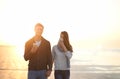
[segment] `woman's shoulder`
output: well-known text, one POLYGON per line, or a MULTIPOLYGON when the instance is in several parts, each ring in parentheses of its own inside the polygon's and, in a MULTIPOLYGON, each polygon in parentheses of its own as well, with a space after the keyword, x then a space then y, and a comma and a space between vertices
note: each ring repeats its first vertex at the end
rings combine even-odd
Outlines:
POLYGON ((54 45, 53 48, 57 48, 57 45, 54 45))

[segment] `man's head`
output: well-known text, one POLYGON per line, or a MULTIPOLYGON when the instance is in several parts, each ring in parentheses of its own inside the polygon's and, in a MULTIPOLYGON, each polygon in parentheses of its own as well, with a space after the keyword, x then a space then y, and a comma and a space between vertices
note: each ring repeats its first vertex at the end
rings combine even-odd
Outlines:
POLYGON ((34 32, 35 30, 35 35, 40 36, 42 35, 44 27, 42 24, 38 23, 35 25, 34 32))

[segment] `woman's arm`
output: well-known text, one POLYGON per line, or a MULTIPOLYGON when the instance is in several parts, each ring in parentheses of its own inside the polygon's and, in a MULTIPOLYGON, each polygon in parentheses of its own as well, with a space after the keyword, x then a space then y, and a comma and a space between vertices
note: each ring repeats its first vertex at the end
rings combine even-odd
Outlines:
POLYGON ((68 51, 66 52, 65 53, 66 57, 69 59, 71 59, 73 54, 71 53, 73 52, 68 51))

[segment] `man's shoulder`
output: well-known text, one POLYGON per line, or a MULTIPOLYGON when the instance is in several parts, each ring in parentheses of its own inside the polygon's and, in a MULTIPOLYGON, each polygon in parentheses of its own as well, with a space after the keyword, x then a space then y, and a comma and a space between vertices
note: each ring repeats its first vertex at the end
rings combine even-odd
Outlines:
POLYGON ((50 41, 43 37, 42 36, 42 40, 46 42, 50 43, 50 41))
POLYGON ((25 44, 31 43, 33 41, 33 37, 29 39, 28 39, 25 44))

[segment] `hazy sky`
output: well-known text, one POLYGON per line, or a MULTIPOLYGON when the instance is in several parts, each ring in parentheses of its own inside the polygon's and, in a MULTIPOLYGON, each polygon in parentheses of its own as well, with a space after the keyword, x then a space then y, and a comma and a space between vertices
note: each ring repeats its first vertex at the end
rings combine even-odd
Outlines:
POLYGON ((87 45, 90 46, 90 44, 96 45, 97 44, 101 46, 101 44, 107 44, 111 43, 116 45, 119 44, 120 38, 120 31, 119 33, 120 27, 120 0, 0 0, 0 44, 15 44, 20 45, 18 44, 23 44, 26 40, 34 35, 34 29, 33 31, 34 26, 37 22, 41 22, 44 26, 45 27, 43 36, 44 35, 48 40, 50 40, 52 44, 57 42, 58 40, 60 31, 64 30, 68 31, 70 38, 71 41, 77 46, 83 46, 83 47, 87 45))

